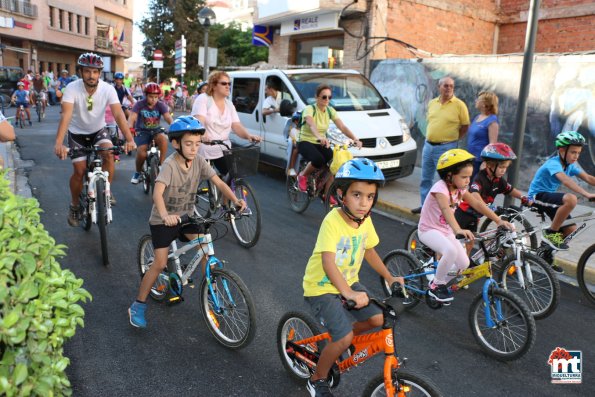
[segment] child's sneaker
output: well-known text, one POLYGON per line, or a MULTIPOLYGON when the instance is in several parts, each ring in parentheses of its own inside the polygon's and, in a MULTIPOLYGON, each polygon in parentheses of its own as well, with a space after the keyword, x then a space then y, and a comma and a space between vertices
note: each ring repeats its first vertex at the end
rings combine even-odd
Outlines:
POLYGON ((135 301, 128 310, 130 322, 134 327, 142 328, 146 328, 145 312, 147 307, 146 303, 142 303, 135 301))
POLYGON ((140 174, 139 172, 135 172, 133 175, 133 177, 131 179, 131 183, 134 184, 138 184, 140 180, 140 174))
POLYGON ((452 296, 452 294, 445 285, 438 285, 433 282, 430 284, 430 288, 428 292, 431 297, 432 297, 437 301, 443 303, 448 303, 453 301, 454 299, 452 296))
POLYGON ((288 171, 288 176, 292 177, 296 177, 297 175, 297 174, 294 168, 290 168, 288 171))
POLYGON ((299 190, 303 192, 307 192, 307 177, 302 175, 298 175, 298 186, 299 190))
POLYGON ((568 250, 569 246, 564 242, 564 237, 562 233, 558 231, 552 231, 551 229, 543 230, 542 236, 545 242, 549 244, 553 249, 560 250, 568 250))
POLYGON ((329 384, 326 379, 320 379, 315 381, 311 381, 310 378, 307 383, 307 389, 311 397, 333 397, 333 394, 331 393, 329 384))

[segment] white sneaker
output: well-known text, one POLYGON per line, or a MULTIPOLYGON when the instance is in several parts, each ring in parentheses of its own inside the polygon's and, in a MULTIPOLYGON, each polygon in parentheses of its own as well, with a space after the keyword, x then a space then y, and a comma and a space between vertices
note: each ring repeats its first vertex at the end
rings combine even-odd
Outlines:
POLYGON ((131 177, 131 183, 134 184, 138 184, 140 180, 140 173, 136 172, 133 175, 132 179, 131 177))
POLYGON ((288 176, 295 177, 297 176, 297 174, 295 170, 296 169, 290 168, 288 171, 288 176))

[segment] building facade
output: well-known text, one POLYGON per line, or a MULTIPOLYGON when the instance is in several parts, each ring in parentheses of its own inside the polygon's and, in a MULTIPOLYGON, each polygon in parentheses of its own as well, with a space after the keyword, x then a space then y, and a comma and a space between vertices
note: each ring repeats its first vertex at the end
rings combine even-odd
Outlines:
POLYGON ((105 72, 121 71, 124 67, 124 59, 130 57, 132 53, 133 0, 92 0, 88 2, 81 2, 70 0, 0 0, 0 66, 19 66, 26 70, 59 72, 64 69, 74 74, 77 57, 84 52, 94 52, 103 56, 106 64, 105 72))
MULTIPOLYGON (((274 33, 269 53, 269 64, 282 67, 288 65, 316 65, 326 67, 352 68, 367 73, 367 68, 370 60, 440 56, 449 54, 460 55, 476 54, 481 55, 519 53, 523 52, 530 0, 371 0, 355 2, 351 0, 279 0, 274 2, 266 0, 256 0, 254 24, 268 26, 274 33)), ((557 53, 595 51, 595 2, 591 0, 542 0, 539 15, 536 52, 545 53, 557 53)))

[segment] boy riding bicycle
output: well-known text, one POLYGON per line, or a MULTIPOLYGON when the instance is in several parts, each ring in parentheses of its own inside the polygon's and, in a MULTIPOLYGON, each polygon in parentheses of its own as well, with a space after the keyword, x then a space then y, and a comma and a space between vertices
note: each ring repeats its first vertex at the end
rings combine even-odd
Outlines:
POLYGON ((145 312, 147 307, 146 300, 151 288, 166 265, 170 245, 178 236, 183 235, 189 239, 194 239, 199 231, 193 225, 183 228, 179 225, 180 217, 185 214, 192 215, 194 211, 195 198, 198 186, 201 180, 210 179, 217 188, 237 207, 244 209, 246 205, 244 201, 237 198, 231 190, 216 174, 212 167, 201 157, 197 154, 205 129, 198 120, 190 116, 183 116, 176 119, 170 127, 168 135, 176 152, 169 156, 164 162, 155 184, 153 198, 154 202, 149 220, 154 250, 154 261, 150 268, 143 277, 136 300, 128 310, 130 322, 134 327, 146 328, 145 312))
POLYGON ((562 227, 562 223, 567 219, 571 218, 570 214, 577 204, 577 196, 571 193, 556 192, 562 184, 569 189, 583 196, 588 199, 592 199, 595 195, 585 190, 571 178, 575 176, 595 187, 595 176, 587 174, 577 163, 579 157, 583 147, 586 143, 585 138, 577 131, 568 131, 558 134, 555 140, 555 145, 557 149, 557 154, 550 158, 538 169, 530 186, 528 196, 534 200, 534 206, 548 215, 552 222, 551 226, 543 232, 542 237, 554 250, 566 250, 570 247, 564 242, 564 238, 576 229, 576 225, 572 224, 562 227))
POLYGON ((20 106, 22 105, 26 113, 28 122, 30 126, 32 125, 30 111, 29 106, 30 100, 29 91, 25 90, 25 84, 22 82, 17 82, 17 90, 15 90, 10 101, 14 102, 17 108, 17 113, 20 106))
POLYGON ((324 325, 330 333, 332 340, 322 351, 315 372, 308 381, 307 388, 312 396, 332 396, 327 379, 329 371, 336 360, 350 345, 354 336, 382 325, 382 313, 378 307, 369 304, 367 289, 359 281, 358 275, 364 258, 376 272, 381 275, 391 286, 395 281, 403 285, 403 279, 391 275, 374 248, 378 244, 379 239, 369 216, 378 196, 378 187, 384 184, 384 177, 380 169, 369 159, 353 159, 345 163, 336 174, 335 179, 338 183, 337 191, 342 197, 342 207, 333 209, 323 220, 314 250, 308 262, 303 281, 304 295, 315 315, 324 325), (356 301, 355 310, 348 312, 342 303, 343 299, 356 301))
MULTIPOLYGON (((528 202, 527 198, 518 190, 512 187, 504 178, 508 168, 517 157, 511 148, 507 145, 503 143, 494 143, 486 145, 479 155, 486 167, 478 172, 475 178, 469 187, 468 192, 478 199, 489 205, 493 203, 498 194, 505 194, 521 200, 525 203, 528 202)), ((477 232, 479 221, 483 215, 477 211, 473 209, 469 203, 463 200, 455 210, 455 218, 459 225, 463 229, 467 229, 473 232, 477 232)), ((467 250, 468 255, 473 247, 473 243, 467 243, 467 250)))
POLYGON ((160 132, 160 121, 162 116, 168 124, 172 125, 173 119, 166 104, 158 98, 163 94, 158 84, 154 83, 149 83, 144 87, 145 98, 138 101, 133 105, 128 121, 129 125, 133 131, 138 131, 135 137, 135 142, 137 146, 136 160, 135 164, 136 170, 131 179, 131 184, 139 184, 143 164, 146 160, 148 146, 153 139, 160 150, 160 164, 164 163, 167 152, 167 139, 165 135, 160 132))

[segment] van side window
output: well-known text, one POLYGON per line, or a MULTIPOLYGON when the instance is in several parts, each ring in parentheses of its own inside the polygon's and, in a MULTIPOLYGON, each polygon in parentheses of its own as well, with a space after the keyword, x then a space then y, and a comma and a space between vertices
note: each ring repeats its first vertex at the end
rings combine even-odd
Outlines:
POLYGON ((8 68, 7 70, 8 74, 8 80, 13 82, 17 82, 21 79, 23 75, 21 71, 21 69, 12 68, 8 68))
POLYGON ((233 86, 232 101, 238 113, 245 113, 252 114, 257 106, 259 101, 260 79, 256 78, 243 78, 237 77, 233 79, 233 86))

